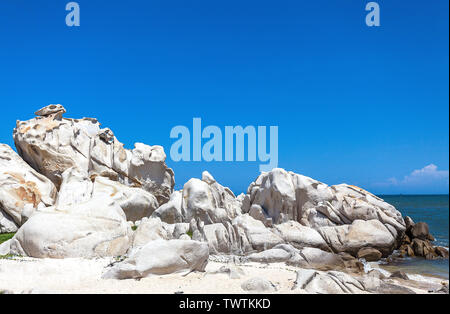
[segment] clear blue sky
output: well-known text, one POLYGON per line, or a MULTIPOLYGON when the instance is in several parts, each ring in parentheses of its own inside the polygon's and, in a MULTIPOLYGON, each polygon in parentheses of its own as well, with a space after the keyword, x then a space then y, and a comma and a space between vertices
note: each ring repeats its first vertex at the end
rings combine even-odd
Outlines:
MULTIPOLYGON (((70 28, 65 25, 65 0, 0 0, 0 142, 13 146, 12 133, 16 119, 32 119, 34 110, 51 103, 62 103, 68 111, 66 117, 96 117, 130 148, 136 142, 163 145, 167 154, 174 140, 169 138, 170 129, 176 125, 192 126, 192 117, 201 117, 204 125, 279 125, 279 166, 333 184, 344 182, 361 186, 377 193, 448 193, 449 145, 449 32, 448 0, 418 1, 388 0, 379 2, 381 9, 381 28, 370 28, 365 25, 365 0, 290 0, 229 0, 225 1, 197 0, 184 1, 162 0, 79 0, 81 11, 81 28, 70 28)), ((168 157, 167 163, 174 169, 178 189, 191 177, 199 177, 204 169, 209 171, 222 183, 237 193, 245 190, 258 174, 258 162, 228 163, 185 162, 175 163, 168 157)))

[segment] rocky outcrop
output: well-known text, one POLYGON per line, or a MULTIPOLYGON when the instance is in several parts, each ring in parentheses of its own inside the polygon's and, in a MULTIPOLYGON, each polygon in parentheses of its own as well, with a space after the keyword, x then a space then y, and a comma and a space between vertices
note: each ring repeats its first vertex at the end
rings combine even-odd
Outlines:
MULTIPOLYGON (((18 121, 13 133, 18 155, 8 145, 0 145, 0 232, 18 232, 13 238, 0 248, 5 252, 41 258, 49 258, 123 256, 123 261, 117 263, 105 274, 105 278, 139 278, 181 271, 204 271, 209 255, 238 255, 241 261, 264 263, 282 263, 313 271, 300 271, 295 286, 302 291, 322 293, 363 293, 380 289, 380 278, 370 277, 360 281, 345 273, 333 272, 321 272, 317 270, 344 270, 361 273, 365 266, 364 261, 375 261, 387 256, 400 247, 400 254, 427 258, 448 257, 448 249, 432 246, 433 239, 425 223, 414 223, 408 216, 404 219, 394 207, 372 194, 355 186, 344 184, 330 186, 305 176, 279 169, 263 173, 248 187, 247 192, 236 197, 231 190, 218 183, 211 174, 205 171, 200 179, 193 178, 186 182, 181 191, 174 191, 174 173, 165 163, 166 156, 162 147, 136 143, 133 150, 125 149, 109 128, 101 129, 98 120, 89 118, 77 119, 62 118, 66 110, 60 105, 51 105, 36 111, 36 118, 26 121, 18 121)), ((396 291, 396 287, 384 282, 383 291, 396 291)))
POLYGON ((39 207, 46 207, 54 204, 57 192, 55 187, 49 179, 37 172, 21 159, 8 145, 0 144, 0 232, 15 232, 24 222, 22 215, 25 210, 29 214, 39 207))
POLYGON ((38 116, 28 121, 18 121, 13 133, 15 145, 20 156, 37 171, 50 179, 59 188, 63 180, 62 173, 69 168, 75 167, 88 173, 89 177, 102 176, 129 186, 141 188, 153 194, 160 204, 167 202, 173 190, 174 182, 174 175, 172 170, 165 165, 166 154, 161 146, 150 146, 137 142, 133 150, 125 149, 122 144, 116 138, 109 128, 101 129, 100 124, 96 119, 89 118, 77 119, 69 119, 61 117, 65 110, 61 105, 50 105, 36 112, 38 116))
MULTIPOLYGON (((335 252, 348 252, 355 256, 361 247, 373 247, 382 252, 385 256, 391 253, 397 246, 406 228, 405 223, 400 213, 391 205, 367 191, 354 186, 343 184, 330 186, 307 177, 280 169, 274 169, 269 172, 261 174, 249 187, 243 201, 242 209, 243 213, 251 212, 262 221, 272 223, 278 229, 287 228, 282 226, 288 223, 298 222, 300 226, 311 228, 318 231, 328 247, 335 252), (370 232, 364 229, 369 227, 370 232)), ((317 241, 314 246, 319 246, 317 241)), ((322 248, 326 248, 322 242, 322 248)), ((307 233, 313 235, 312 231, 307 233)), ((319 240, 316 235, 315 239, 319 240)))
POLYGON ((190 272, 193 271, 204 271, 207 263, 209 254, 207 244, 202 242, 187 240, 165 240, 159 239, 148 243, 142 247, 135 250, 123 261, 116 264, 104 274, 103 278, 108 279, 116 279, 141 278, 153 275, 161 275, 184 271, 190 272))
POLYGON ((206 171, 203 172, 201 180, 194 178, 189 180, 183 187, 183 191, 176 191, 171 195, 168 203, 158 208, 153 215, 168 223, 190 222, 193 219, 199 219, 206 224, 220 223, 229 222, 241 213, 240 209, 241 205, 232 192, 227 188, 216 182, 216 180, 206 171))
POLYGON ((430 260, 440 258, 448 258, 449 256, 448 247, 447 249, 443 247, 435 246, 431 243, 436 239, 429 233, 429 226, 424 222, 420 222, 416 223, 408 216, 404 218, 407 223, 407 228, 405 233, 402 239, 402 243, 399 249, 399 254, 402 258, 403 256, 418 257, 423 257, 430 260))
POLYGON ((303 225, 317 229, 321 227, 351 224, 354 220, 378 220, 384 224, 395 237, 405 230, 405 224, 401 215, 394 207, 372 194, 360 188, 345 184, 330 186, 305 176, 300 175, 277 168, 269 172, 261 174, 249 187, 243 203, 243 212, 248 212, 253 204, 259 205, 264 211, 265 215, 271 218, 276 225, 289 220, 298 221, 303 225))
POLYGON ((369 247, 363 247, 358 251, 357 256, 359 259, 363 259, 367 261, 368 262, 377 261, 381 259, 382 255, 382 254, 379 250, 369 247))
POLYGON ((18 231, 12 240, 11 247, 12 253, 20 255, 41 258, 63 258, 78 257, 89 258, 124 255, 131 245, 132 231, 120 206, 114 202, 108 202, 102 198, 94 198, 88 201, 74 205, 55 206, 36 211, 18 231))
POLYGON ((241 284, 241 287, 244 291, 256 293, 266 293, 275 292, 277 289, 275 285, 270 281, 266 279, 257 277, 255 277, 249 279, 241 284))
POLYGON ((346 252, 356 256, 359 250, 364 247, 371 247, 376 249, 383 253, 384 257, 388 255, 395 249, 395 239, 386 227, 378 220, 354 220, 352 224, 333 227, 323 227, 318 230, 327 243, 332 247, 333 251, 338 252, 346 252))
POLYGON ((298 249, 286 244, 280 244, 271 249, 257 253, 253 253, 244 258, 246 261, 263 263, 285 263, 294 266, 304 268, 320 269, 324 270, 331 269, 343 269, 347 267, 343 259, 338 255, 315 248, 305 247, 307 248, 298 249))
POLYGON ((322 294, 361 294, 366 292, 366 289, 363 284, 352 276, 342 272, 334 271, 325 272, 307 269, 302 269, 297 272, 297 277, 294 284, 293 290, 302 290, 307 293, 322 294))

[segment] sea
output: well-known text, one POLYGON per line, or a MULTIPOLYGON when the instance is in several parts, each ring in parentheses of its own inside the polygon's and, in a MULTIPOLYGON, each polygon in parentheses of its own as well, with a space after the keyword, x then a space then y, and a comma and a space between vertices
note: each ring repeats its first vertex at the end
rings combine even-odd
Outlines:
MULTIPOLYGON (((430 233, 434 236, 436 240, 433 244, 449 248, 449 195, 379 195, 379 197, 391 204, 405 216, 410 216, 416 222, 426 222, 429 226, 430 233)), ((382 266, 388 270, 394 270, 399 269, 409 273, 413 273, 421 275, 428 275, 449 279, 449 259, 426 260, 422 258, 408 257, 407 258, 382 266)))

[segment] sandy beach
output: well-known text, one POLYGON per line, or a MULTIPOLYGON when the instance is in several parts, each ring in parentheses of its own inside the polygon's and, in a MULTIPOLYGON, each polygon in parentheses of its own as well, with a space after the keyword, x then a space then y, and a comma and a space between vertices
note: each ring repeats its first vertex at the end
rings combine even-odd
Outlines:
MULTIPOLYGON (((12 293, 58 293, 67 294, 71 293, 92 294, 137 294, 172 293, 201 294, 238 294, 247 293, 241 287, 242 283, 250 278, 259 277, 271 281, 276 287, 275 293, 291 294, 306 292, 298 289, 292 290, 295 284, 297 268, 280 263, 267 264, 255 263, 246 263, 235 266, 241 270, 239 278, 233 279, 226 273, 216 273, 220 268, 230 264, 210 260, 204 272, 178 273, 161 276, 156 275, 138 280, 130 279, 125 280, 103 279, 101 277, 113 259, 108 258, 98 259, 49 259, 15 258, 0 260, 0 291, 12 293)), ((388 279, 394 284, 405 286, 417 293, 426 293, 430 290, 439 289, 444 281, 448 284, 448 280, 417 275, 409 275, 412 280, 388 279)))

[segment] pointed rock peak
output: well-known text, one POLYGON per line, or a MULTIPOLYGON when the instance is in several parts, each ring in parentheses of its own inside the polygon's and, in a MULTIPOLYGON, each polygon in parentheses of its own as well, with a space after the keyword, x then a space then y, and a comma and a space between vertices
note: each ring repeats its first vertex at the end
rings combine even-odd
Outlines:
POLYGON ((216 181, 212 175, 207 171, 203 171, 202 176, 202 181, 207 182, 205 183, 212 184, 216 182, 216 181))
POLYGON ((47 106, 46 106, 35 112, 35 115, 38 116, 47 116, 52 115, 58 113, 60 117, 66 112, 65 108, 62 105, 58 104, 52 104, 47 106))

